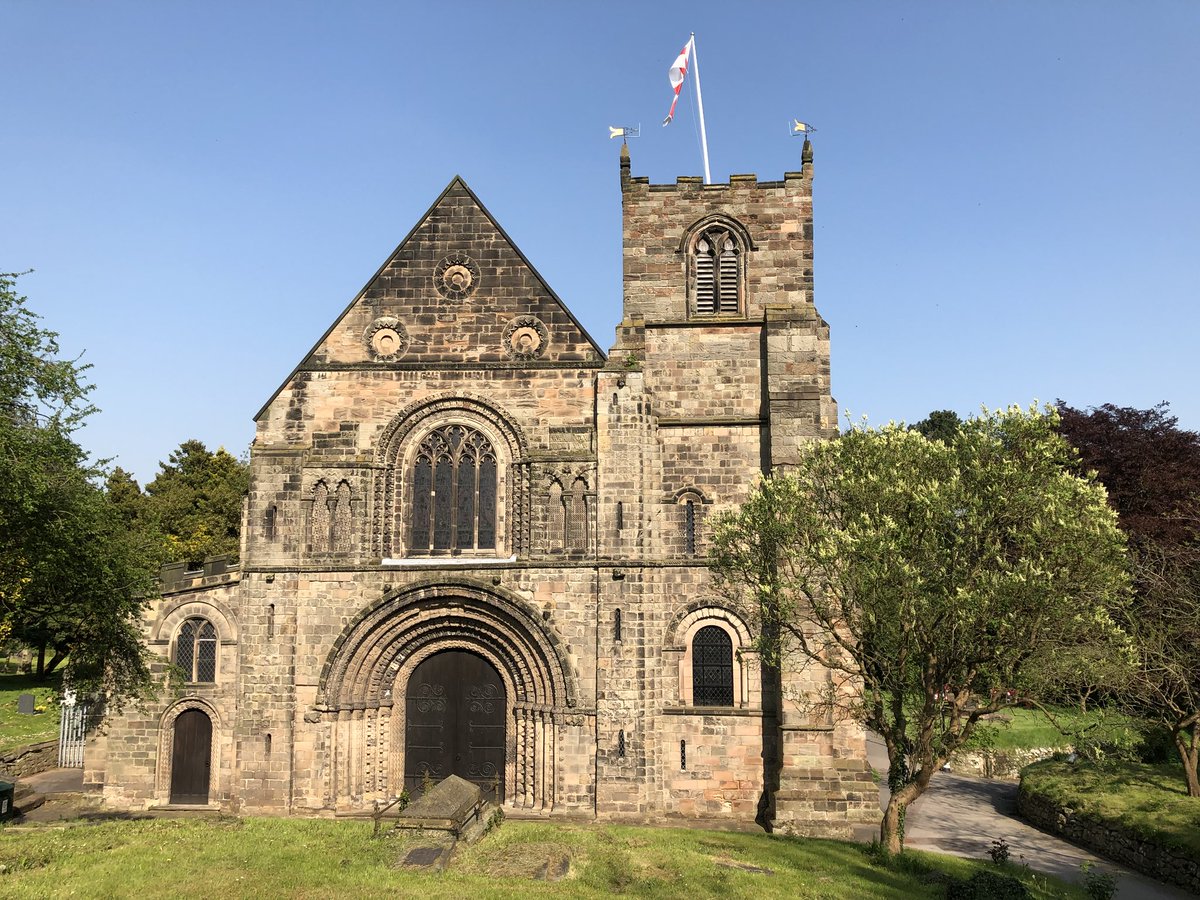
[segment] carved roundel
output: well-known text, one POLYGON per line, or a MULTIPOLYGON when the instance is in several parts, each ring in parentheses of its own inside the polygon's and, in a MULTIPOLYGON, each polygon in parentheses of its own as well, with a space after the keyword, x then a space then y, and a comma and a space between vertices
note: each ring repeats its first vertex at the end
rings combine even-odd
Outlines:
POLYGON ((474 292, 479 283, 479 268, 475 261, 464 253, 454 253, 442 259, 435 271, 435 287, 447 299, 464 299, 474 292))
POLYGON ((522 315, 511 320, 505 328, 503 340, 503 349, 509 357, 521 360, 532 360, 543 356, 549 343, 549 336, 547 328, 541 320, 531 315, 522 315))
POLYGON ((375 319, 364 334, 364 340, 369 351, 376 360, 389 361, 400 358, 407 352, 410 342, 406 329, 398 319, 390 316, 386 316, 375 319))

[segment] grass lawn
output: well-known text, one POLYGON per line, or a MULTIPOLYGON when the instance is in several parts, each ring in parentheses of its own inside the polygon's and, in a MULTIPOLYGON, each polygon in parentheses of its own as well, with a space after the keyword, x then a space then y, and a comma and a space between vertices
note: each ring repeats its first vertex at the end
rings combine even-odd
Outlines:
POLYGON ((1042 711, 1034 709, 1014 708, 1006 710, 997 718, 986 723, 987 734, 983 739, 996 749, 1007 750, 1071 746, 1075 735, 1082 734, 1089 740, 1130 746, 1135 740, 1138 733, 1137 723, 1129 717, 1106 710, 1093 710, 1086 713, 1069 709, 1052 710, 1057 725, 1042 711))
POLYGON ((1167 846, 1183 850, 1200 863, 1200 798, 1188 798, 1180 763, 1150 764, 1114 761, 1094 764, 1049 760, 1026 768, 1022 774, 1022 788, 1048 798, 1058 804, 1069 807, 1094 820, 1114 823, 1128 831, 1167 846))
MULTIPOLYGON (((396 863, 416 838, 389 836, 372 840, 370 823, 315 819, 256 819, 153 819, 8 830, 0 839, 0 895, 7 897, 91 897, 136 896, 141 900, 203 894, 239 897, 419 896, 425 898, 558 896, 599 898, 619 894, 642 897, 825 898, 829 900, 943 897, 945 876, 966 877, 992 864, 910 852, 889 866, 875 865, 865 847, 846 843, 695 830, 509 822, 473 846, 460 849, 449 868, 439 875, 398 870, 396 863), (565 854, 572 860, 566 877, 556 882, 532 880, 533 873, 565 854)), ((1031 884, 1036 898, 1084 896, 1061 883, 1034 877, 1031 884)))
POLYGON ((57 702, 61 676, 55 672, 45 682, 36 682, 32 676, 20 674, 0 674, 0 754, 25 745, 57 738, 59 730, 59 708, 57 702), (18 713, 18 696, 23 693, 34 693, 36 706, 45 707, 45 711, 31 716, 18 713))

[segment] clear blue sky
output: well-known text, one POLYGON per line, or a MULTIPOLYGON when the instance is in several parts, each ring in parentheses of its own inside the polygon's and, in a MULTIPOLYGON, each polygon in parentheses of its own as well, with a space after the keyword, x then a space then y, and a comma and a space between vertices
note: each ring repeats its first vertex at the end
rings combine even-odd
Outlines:
POLYGON ((815 123, 816 301, 832 328, 834 393, 843 409, 878 421, 1060 397, 1078 407, 1108 402, 1145 407, 1167 399, 1185 427, 1200 429, 1197 290, 1200 281, 1200 2, 566 3, 45 2, 1 0, 0 271, 37 270, 19 285, 70 354, 86 351, 101 411, 81 436, 85 445, 149 480, 173 447, 192 437, 242 453, 253 436, 251 417, 457 172, 461 174, 603 347, 611 346, 621 302, 618 142, 606 139, 608 124, 641 123, 643 137, 631 143, 633 172, 661 183, 701 171, 693 99, 686 92, 674 125, 659 127, 670 101, 666 70, 691 31, 696 31, 714 180, 751 171, 768 180, 799 167, 800 142, 786 135, 790 115, 815 123))

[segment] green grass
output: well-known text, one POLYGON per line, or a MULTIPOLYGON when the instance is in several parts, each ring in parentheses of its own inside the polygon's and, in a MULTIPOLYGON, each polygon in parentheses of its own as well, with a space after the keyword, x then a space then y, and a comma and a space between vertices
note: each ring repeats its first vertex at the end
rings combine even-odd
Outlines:
POLYGON ((1048 748, 1064 748, 1074 745, 1079 735, 1086 741, 1133 746, 1140 732, 1136 720, 1112 711, 1098 709, 1084 713, 1070 709, 1052 709, 1053 720, 1042 711, 1035 709, 1013 708, 1005 711, 981 727, 985 732, 975 743, 1001 750, 1048 748))
MULTIPOLYGON (((396 863, 417 838, 390 836, 372 840, 369 822, 278 819, 151 819, 6 830, 0 842, 0 895, 7 897, 90 897, 135 896, 142 900, 210 893, 231 897, 419 896, 423 898, 478 897, 606 897, 616 894, 641 897, 814 898, 833 900, 942 897, 946 877, 965 877, 992 864, 910 852, 888 866, 874 864, 866 847, 845 843, 697 830, 509 822, 473 846, 460 849, 449 868, 440 875, 398 870, 396 863), (546 863, 565 854, 571 859, 569 874, 559 882, 535 881, 530 877, 546 863), (770 870, 770 874, 747 871, 745 865, 770 870)), ((1030 882, 1036 897, 1083 897, 1075 889, 1012 869, 1030 882)))
POLYGON ((1071 808, 1090 819, 1112 824, 1156 843, 1181 850, 1200 863, 1200 798, 1188 798, 1180 763, 1156 764, 1111 761, 1095 764, 1049 760, 1027 767, 1022 774, 1022 789, 1047 798, 1059 805, 1071 808))
POLYGON ((31 675, 15 674, 0 674, 0 754, 26 745, 57 738, 59 730, 59 710, 57 702, 61 676, 55 672, 46 681, 38 682, 31 675), (36 706, 44 707, 45 711, 31 716, 18 713, 18 696, 23 693, 34 693, 36 706))

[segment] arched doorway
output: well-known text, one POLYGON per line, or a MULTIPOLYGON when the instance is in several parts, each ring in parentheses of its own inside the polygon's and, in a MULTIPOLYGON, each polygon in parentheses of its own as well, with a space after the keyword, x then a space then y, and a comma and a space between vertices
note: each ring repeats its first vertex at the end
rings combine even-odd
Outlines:
POLYGON ((207 804, 209 799, 211 755, 212 725, 210 718, 200 709, 188 709, 180 714, 174 721, 170 798, 171 804, 207 804))
POLYGON ((417 665, 409 679, 406 694, 405 731, 405 787, 411 792, 419 791, 427 779, 435 783, 453 774, 476 784, 489 794, 496 790, 496 801, 502 803, 504 796, 506 732, 505 728, 506 700, 504 684, 495 668, 486 660, 470 652, 449 650, 434 654, 417 665))

